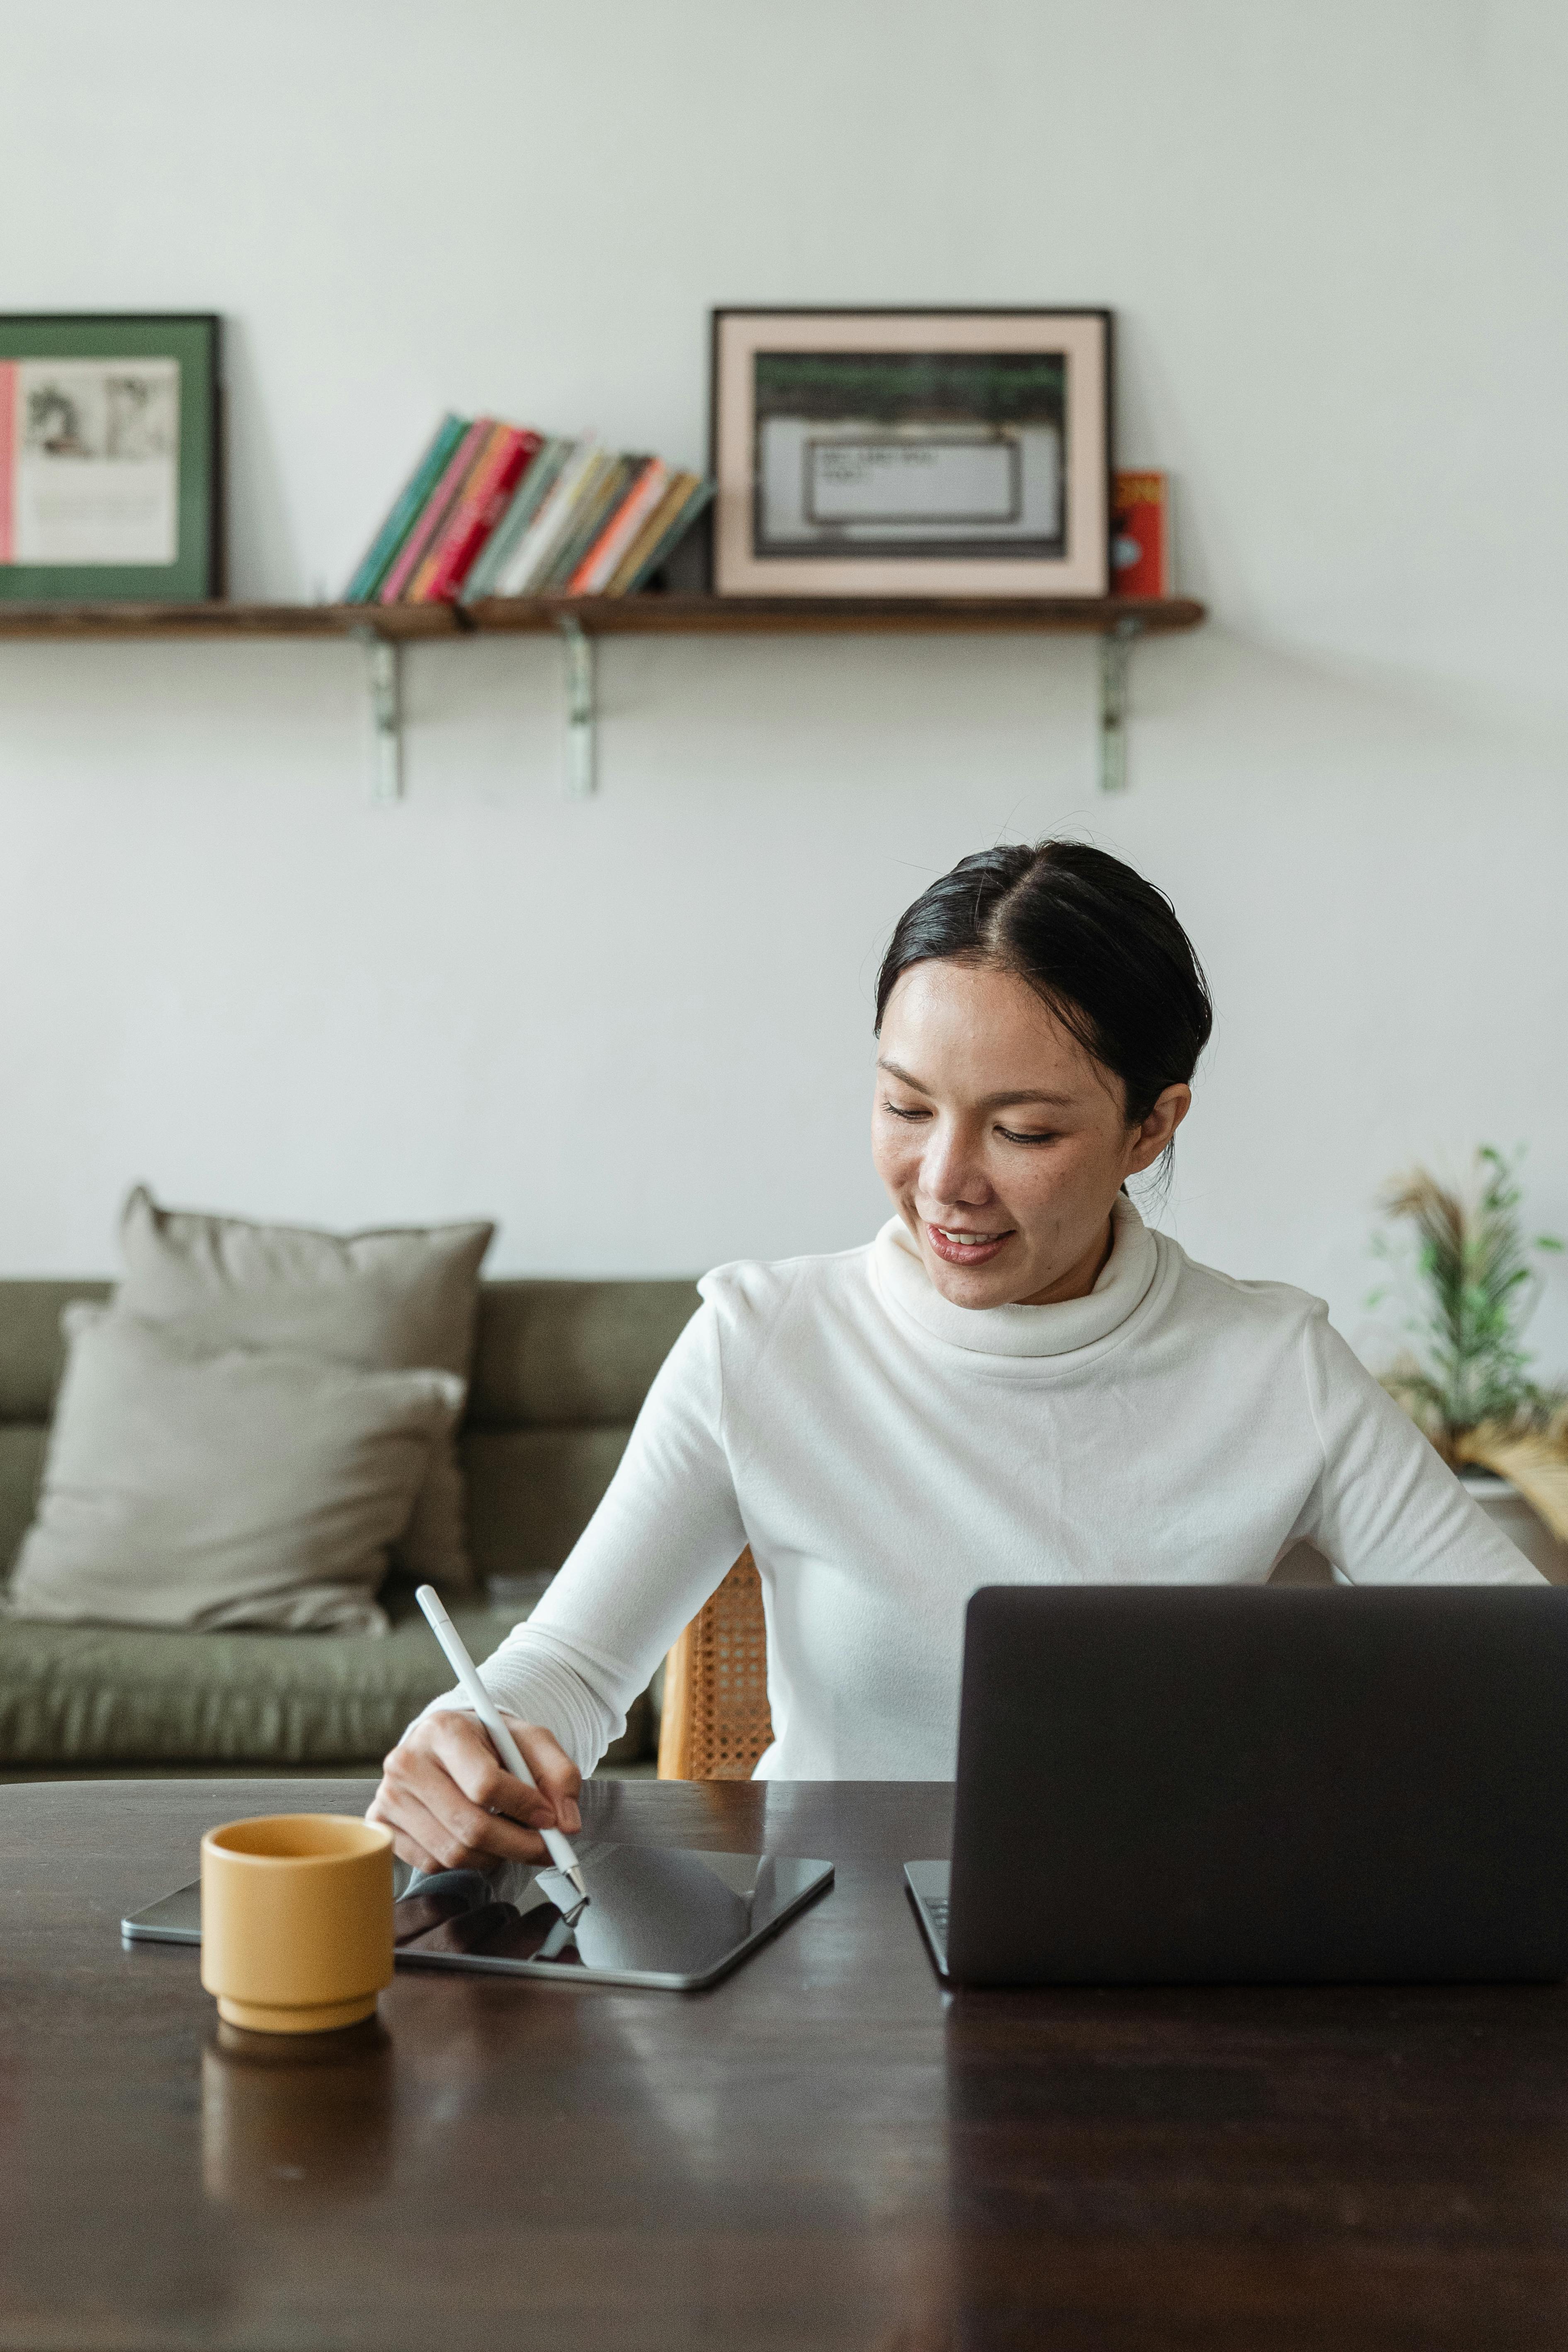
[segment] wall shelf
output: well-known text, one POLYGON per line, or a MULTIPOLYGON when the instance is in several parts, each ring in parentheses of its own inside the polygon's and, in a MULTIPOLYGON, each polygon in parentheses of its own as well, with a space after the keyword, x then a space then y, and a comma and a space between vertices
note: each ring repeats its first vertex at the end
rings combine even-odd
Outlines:
POLYGON ((491 633, 549 633, 570 617, 589 635, 1008 633, 1107 634, 1127 625, 1138 633, 1190 630, 1206 618, 1206 607, 1191 598, 1142 599, 756 598, 643 593, 629 597, 489 599, 468 608, 441 605, 256 604, 237 603, 27 604, 0 601, 0 637, 127 637, 345 636, 365 627, 394 642, 417 642, 491 633))
POLYGON ((768 598, 643 593, 628 597, 489 599, 466 608, 439 605, 250 604, 238 603, 26 604, 0 602, 0 638, 53 641, 270 637, 355 639, 366 648, 376 749, 372 796, 390 802, 401 796, 401 650, 410 645, 494 635, 558 635, 564 647, 568 707, 568 790, 577 796, 593 791, 595 779, 593 640, 611 635, 1011 634, 1095 635, 1100 639, 1100 784, 1106 792, 1124 789, 1128 653, 1139 636, 1193 629, 1206 618, 1206 608, 1194 598, 768 598))

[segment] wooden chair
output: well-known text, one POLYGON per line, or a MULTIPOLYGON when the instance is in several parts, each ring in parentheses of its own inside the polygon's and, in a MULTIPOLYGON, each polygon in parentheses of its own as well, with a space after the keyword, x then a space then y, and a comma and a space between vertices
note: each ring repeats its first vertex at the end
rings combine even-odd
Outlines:
MULTIPOLYGON (((747 1780, 773 1737, 766 1687, 766 1637, 759 1575, 748 1548, 668 1654, 658 1767, 661 1780, 747 1780)), ((1560 1445, 1533 1437, 1504 1439, 1483 1430, 1464 1442, 1460 1457, 1492 1468, 1513 1483, 1562 1539, 1568 1542, 1568 1458, 1560 1445)), ((1331 1580, 1328 1565, 1300 1545, 1276 1574, 1276 1580, 1294 1583, 1331 1580)))
POLYGON ((747 1780, 773 1738, 766 1680, 766 1639, 760 1578, 748 1548, 667 1654, 658 1777, 677 1780, 747 1780))
POLYGON ((1561 1441, 1538 1434, 1510 1435, 1484 1423, 1460 1439, 1456 1451, 1459 1462, 1489 1470, 1513 1485, 1561 1543, 1568 1543, 1568 1451, 1561 1441))

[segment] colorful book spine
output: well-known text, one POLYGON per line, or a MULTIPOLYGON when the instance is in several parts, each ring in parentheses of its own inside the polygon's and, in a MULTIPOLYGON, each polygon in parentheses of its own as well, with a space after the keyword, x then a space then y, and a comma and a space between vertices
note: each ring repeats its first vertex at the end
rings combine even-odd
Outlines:
POLYGON ((596 478, 584 488, 564 534, 552 560, 537 580, 537 593, 563 594, 580 560, 608 521, 634 476, 637 461, 610 454, 596 478))
POLYGON ((640 530, 663 498, 670 479, 670 468, 658 457, 647 458, 616 510, 575 569, 568 584, 568 593, 574 595, 600 594, 640 530))
MULTIPOLYGON (((375 534, 344 591, 344 602, 477 603, 489 597, 621 595, 635 593, 663 564, 712 497, 712 485, 656 456, 606 451, 592 432, 579 438, 545 435, 485 416, 468 420, 449 413, 442 421, 375 534)), ((0 361, 0 454, 15 451, 17 398, 15 365, 0 361)), ((0 463, 0 551, 9 547, 13 530, 11 467, 0 463)))
POLYGON ((495 584, 494 593, 511 596, 530 593, 534 577, 558 547, 570 520, 572 508, 585 480, 597 472, 604 461, 604 453, 592 437, 576 444, 556 483, 495 584))
POLYGON ((399 600, 450 511, 494 428, 495 420, 481 416, 469 426, 380 586, 376 600, 387 604, 399 600))
POLYGON ((522 472, 541 445, 541 435, 500 425, 452 511, 451 519, 416 574, 409 598, 411 602, 453 602, 488 536, 504 514, 522 472))
POLYGON ((343 602, 353 604, 371 601, 416 520, 468 429, 469 420, 447 413, 351 577, 343 593, 343 602))
POLYGON ((603 593, 609 594, 625 593, 626 582, 634 575, 649 551, 658 544, 698 483, 699 478, 689 472, 675 471, 669 477, 663 496, 648 516, 615 568, 603 593))
POLYGON ((616 453, 599 448, 568 503, 564 500, 547 547, 530 575, 529 593, 539 595, 553 593, 563 555, 575 559, 573 550, 580 547, 584 514, 598 511, 604 488, 619 464, 616 453))
POLYGON ((549 437, 528 467, 506 511, 480 551, 463 585, 459 600, 466 606, 493 593, 495 583, 560 474, 574 445, 565 437, 549 437))
POLYGON ((492 421, 464 479, 404 587, 400 601, 411 603, 427 601, 426 593, 443 559, 454 530, 476 498, 482 498, 509 428, 492 421))
POLYGON ((650 548, 621 593, 631 593, 641 588, 655 571, 665 562, 712 500, 716 486, 712 481, 699 479, 655 545, 650 548))
POLYGON ((1158 471, 1131 471, 1116 473, 1112 542, 1113 592, 1119 595, 1160 598, 1173 593, 1170 477, 1158 471))

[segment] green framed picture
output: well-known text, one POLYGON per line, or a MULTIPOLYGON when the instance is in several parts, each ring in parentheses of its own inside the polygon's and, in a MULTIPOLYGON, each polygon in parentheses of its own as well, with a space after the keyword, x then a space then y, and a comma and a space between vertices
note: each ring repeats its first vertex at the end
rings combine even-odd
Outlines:
POLYGON ((0 599, 16 602, 198 602, 222 594, 222 494, 218 404, 219 320, 213 314, 0 314, 0 599))

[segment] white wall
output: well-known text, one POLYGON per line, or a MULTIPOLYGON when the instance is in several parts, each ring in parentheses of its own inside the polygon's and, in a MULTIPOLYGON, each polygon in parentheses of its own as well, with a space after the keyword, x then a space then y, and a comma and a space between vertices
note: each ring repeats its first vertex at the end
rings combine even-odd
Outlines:
MULTIPOLYGON (((1529 1138, 1535 1221, 1568 1229, 1564 1004, 1567 238, 1560 111, 1568 24, 1555 0, 973 0, 963 10, 921 0, 79 0, 71 11, 6 11, 0 257, 10 308, 218 308, 229 320, 235 593, 286 598, 335 592, 440 407, 480 407, 700 459, 705 445, 705 309, 716 301, 1106 301, 1119 312, 1121 456, 1180 478, 1181 584, 1213 603, 1206 631, 1139 654, 1129 796, 1095 795, 1091 646, 1032 639, 622 642, 603 654, 602 796, 563 799, 557 652, 534 640, 426 649, 411 663, 407 803, 366 805, 368 719, 357 654, 342 645, 0 646, 0 1264, 8 1271, 105 1268, 118 1196, 140 1174, 174 1199, 328 1223, 497 1213, 500 1269, 657 1272, 855 1243, 879 1213, 863 1144, 871 974, 897 910, 955 856, 998 837, 1087 831, 1167 887, 1209 966, 1220 1013, 1170 1217, 1189 1247, 1237 1272, 1308 1284, 1365 1343, 1366 1237, 1379 1180, 1412 1157, 1529 1138)), ((1536 1326, 1544 1356, 1568 1366, 1568 1277, 1536 1326)))

